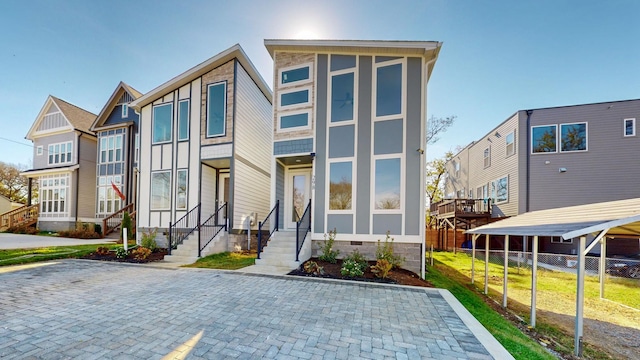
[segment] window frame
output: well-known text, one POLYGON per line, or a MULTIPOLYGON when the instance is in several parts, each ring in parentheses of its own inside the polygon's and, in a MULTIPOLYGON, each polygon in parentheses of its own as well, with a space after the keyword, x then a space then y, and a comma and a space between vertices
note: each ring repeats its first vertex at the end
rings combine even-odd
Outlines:
POLYGON ((124 119, 128 117, 128 104, 122 104, 121 115, 122 118, 124 119))
POLYGON ((183 99, 178 101, 178 107, 177 118, 178 116, 177 129, 178 130, 177 139, 179 141, 189 141, 190 121, 190 99, 183 99), (181 137, 181 124, 183 119, 181 117, 181 106, 186 102, 187 110, 187 118, 183 120, 186 122, 186 137, 181 137))
POLYGON ((160 144, 171 143, 173 139, 173 119, 174 115, 173 102, 167 102, 159 104, 152 106, 152 130, 151 128, 152 136, 152 145, 160 144), (171 116, 169 122, 169 138, 165 140, 156 141, 156 118, 155 109, 165 106, 169 106, 171 111, 170 112, 171 116))
POLYGON ((509 175, 506 175, 495 179, 491 181, 490 186, 490 197, 492 200, 492 204, 499 204, 508 203, 509 201, 509 175), (498 198, 498 184, 502 179, 506 179, 506 196, 504 200, 499 201, 498 198), (495 187, 494 189, 494 185, 495 183, 495 187))
POLYGON ((483 168, 485 169, 490 167, 491 165, 491 147, 489 144, 483 151, 483 168))
POLYGON ((36 156, 40 156, 43 155, 44 151, 43 146, 41 145, 36 147, 36 156))
POLYGON ((278 69, 278 87, 286 87, 300 85, 312 82, 314 77, 313 68, 314 64, 311 62, 306 63, 298 64, 278 69), (309 69, 309 75, 307 79, 300 80, 291 82, 282 82, 282 74, 289 71, 301 69, 306 67, 309 69))
POLYGON ((623 121, 623 137, 635 137, 636 135, 636 118, 625 118, 623 121), (632 130, 633 130, 631 134, 627 134, 626 129, 627 121, 631 121, 632 125, 632 130))
POLYGON ((329 73, 329 78, 327 86, 328 88, 328 94, 327 99, 328 103, 327 110, 327 115, 328 123, 332 125, 343 125, 355 123, 357 115, 358 77, 358 66, 346 69, 337 70, 329 73), (352 109, 351 119, 347 119, 334 121, 332 117, 333 113, 333 78, 337 76, 343 76, 349 74, 353 74, 352 109))
POLYGON ((39 179, 40 209, 41 216, 46 217, 52 216, 50 217, 57 217, 69 214, 69 198, 71 194, 70 187, 71 178, 69 174, 60 174, 56 175, 45 175, 40 177, 39 179), (57 195, 57 200, 53 197, 57 195))
POLYGON ((355 165, 355 157, 345 157, 343 158, 334 158, 330 159, 327 163, 328 175, 329 177, 326 186, 326 192, 327 196, 326 205, 326 209, 328 214, 350 214, 354 213, 355 209, 356 201, 356 194, 354 185, 356 180, 355 165), (331 180, 331 166, 337 163, 349 163, 351 166, 351 204, 350 208, 346 209, 331 209, 331 194, 330 190, 331 180))
POLYGON ((228 85, 226 80, 208 84, 207 83, 206 102, 206 138, 211 138, 222 137, 226 136, 227 118, 227 97, 228 85), (210 134, 210 103, 211 99, 210 92, 211 88, 217 86, 224 86, 223 113, 223 120, 222 133, 210 134))
POLYGON ((558 236, 551 236, 550 239, 550 243, 557 244, 573 244, 573 239, 563 239, 562 237, 558 236))
POLYGON ((172 178, 171 170, 161 170, 157 171, 151 171, 150 192, 150 211, 166 211, 171 209, 171 186, 172 178), (166 189, 168 193, 167 200, 168 198, 168 206, 164 207, 154 207, 154 203, 153 199, 154 195, 154 176, 162 173, 168 173, 169 175, 167 187, 166 189))
MULTIPOLYGON (((405 118, 406 108, 406 97, 407 69, 406 58, 401 58, 399 59, 383 62, 373 64, 372 71, 373 76, 372 81, 372 118, 378 120, 382 120, 400 118, 405 118), (400 101, 400 113, 394 114, 378 115, 378 70, 381 68, 394 66, 397 65, 401 65, 400 101)), ((353 85, 357 87, 357 84, 353 85)))
POLYGON ((558 142, 559 137, 558 124, 544 124, 546 125, 541 125, 531 126, 531 137, 530 142, 531 140, 531 146, 530 151, 531 155, 547 154, 551 154, 558 153, 559 149, 558 142), (541 127, 551 127, 555 128, 555 151, 541 152, 535 152, 534 149, 534 131, 532 131, 536 128, 540 128, 541 127))
POLYGON ((506 134, 505 139, 505 145, 506 157, 508 157, 512 156, 516 154, 516 131, 514 128, 514 130, 506 134), (511 142, 510 144, 508 140, 509 136, 513 137, 511 142), (510 153, 509 149, 511 145, 511 151, 510 153))
POLYGON ((175 185, 176 189, 175 194, 175 210, 187 210, 188 206, 188 169, 178 169, 176 172, 176 180, 175 185), (184 206, 180 206, 179 196, 181 195, 180 186, 181 179, 179 174, 184 173, 184 183, 185 187, 184 192, 184 206))
POLYGON ((405 185, 404 153, 396 153, 394 154, 390 154, 378 155, 372 158, 372 165, 371 172, 372 170, 371 193, 371 214, 403 214, 406 200, 404 195, 405 185), (399 208, 390 209, 378 208, 376 199, 377 181, 376 173, 377 167, 377 162, 381 160, 399 160, 399 172, 398 176, 399 182, 399 208))
POLYGON ((588 124, 585 120, 584 122, 579 122, 565 123, 559 124, 560 129, 559 134, 557 131, 557 139, 560 141, 557 141, 557 149, 561 153, 573 153, 584 152, 588 151, 588 124), (562 130, 563 126, 577 125, 584 124, 585 128, 585 136, 584 134, 585 149, 575 150, 562 150, 562 130))
POLYGON ((311 129, 311 119, 312 113, 311 109, 301 109, 303 110, 290 111, 283 113, 278 113, 277 122, 277 130, 279 133, 284 132, 288 132, 311 129), (283 128, 282 129, 281 122, 282 117, 302 114, 307 113, 307 124, 304 126, 299 126, 283 128))
POLYGON ((303 86, 305 87, 300 87, 281 90, 278 93, 278 110, 287 110, 298 109, 298 108, 310 106, 312 102, 312 86, 303 86), (302 92, 307 90, 308 94, 308 98, 306 102, 297 103, 288 105, 282 105, 282 96, 287 94, 299 92, 302 92))
POLYGON ((66 141, 63 142, 48 144, 48 152, 47 165, 58 165, 71 164, 73 161, 73 141, 66 141), (65 149, 64 153, 65 157, 65 161, 61 161, 61 156, 62 152, 61 149, 64 144, 65 149))

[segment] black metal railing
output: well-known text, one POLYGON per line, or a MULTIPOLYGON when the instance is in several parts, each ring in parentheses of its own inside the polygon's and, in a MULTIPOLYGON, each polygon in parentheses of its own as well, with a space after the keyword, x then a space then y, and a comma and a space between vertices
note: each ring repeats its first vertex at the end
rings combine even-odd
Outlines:
POLYGON ((226 202, 221 206, 205 221, 200 225, 200 234, 198 240, 199 244, 198 257, 201 257, 202 250, 223 230, 227 231, 227 223, 226 214, 227 204, 226 202), (222 218, 222 224, 220 224, 218 219, 222 218), (223 214, 223 217, 219 217, 218 214, 223 214))
POLYGON ((176 249, 178 245, 182 244, 184 240, 196 230, 199 229, 201 216, 201 204, 198 204, 177 221, 169 226, 168 249, 168 254, 170 255, 172 249, 176 249))
POLYGON ((300 220, 296 222, 296 261, 299 261, 299 256, 306 237, 307 233, 309 233, 311 229, 311 198, 303 214, 300 218, 300 220))
POLYGON ((273 209, 269 213, 266 217, 264 221, 258 223, 258 233, 257 237, 258 242, 257 251, 257 258, 260 259, 260 255, 264 247, 267 243, 275 231, 278 231, 279 223, 279 200, 277 200, 275 205, 273 209), (263 232, 262 228, 267 225, 268 232, 268 236, 265 238, 263 238, 263 232), (272 220, 274 221, 272 224, 272 220))

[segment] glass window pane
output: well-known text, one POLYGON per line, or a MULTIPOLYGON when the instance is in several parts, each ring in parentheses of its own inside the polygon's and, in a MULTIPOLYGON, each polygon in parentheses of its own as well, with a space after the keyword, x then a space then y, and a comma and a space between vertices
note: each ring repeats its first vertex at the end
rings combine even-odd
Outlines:
POLYGON ((152 174, 151 185, 151 209, 168 209, 170 205, 170 172, 158 172, 152 174))
POLYGON ((181 101, 179 104, 179 116, 178 123, 179 121, 178 127, 179 129, 178 140, 184 140, 188 139, 189 113, 189 101, 181 101))
POLYGON ((495 199, 496 203, 504 202, 508 200, 508 179, 509 178, 505 177, 494 182, 495 186, 495 199))
POLYGON ((349 120, 353 120, 353 115, 354 101, 353 97, 354 91, 354 73, 346 73, 348 74, 337 75, 332 77, 331 114, 331 121, 333 122, 349 120))
POLYGON ((337 162, 330 164, 329 207, 330 210, 347 210, 352 208, 352 162, 337 162))
POLYGON ((581 123, 577 124, 569 124, 561 125, 561 151, 583 151, 587 150, 587 127, 586 123, 581 123))
POLYGON ((280 119, 280 128, 283 129, 295 127, 308 126, 308 113, 302 113, 300 114, 282 116, 280 119))
POLYGON ((282 72, 281 83, 285 84, 309 79, 309 67, 301 67, 303 68, 294 69, 282 72))
POLYGON ((397 114, 401 114, 402 81, 402 64, 396 64, 391 66, 379 67, 377 70, 376 97, 376 116, 381 116, 397 114))
POLYGON ((293 92, 289 93, 281 94, 280 101, 280 106, 286 106, 304 103, 307 103, 309 100, 309 90, 304 90, 302 91, 293 92))
POLYGON ((307 203, 308 199, 306 199, 306 183, 307 185, 306 175, 294 175, 293 178, 292 213, 291 221, 295 222, 299 221, 303 214, 307 203))
POLYGON ((556 125, 550 126, 540 126, 532 128, 532 152, 534 153, 557 152, 556 141, 556 125))
POLYGON ((400 175, 401 171, 400 164, 400 158, 394 159, 380 159, 375 161, 375 209, 400 209, 400 175))
POLYGON ((632 136, 635 134, 634 125, 634 120, 632 119, 626 119, 625 122, 625 136, 632 136))
POLYGON ((179 170, 177 173, 177 182, 176 209, 186 209, 187 205, 187 170, 179 170))
POLYGON ((226 103, 226 83, 219 83, 221 84, 210 85, 208 89, 208 97, 207 120, 208 118, 207 127, 207 136, 217 136, 226 134, 225 133, 226 103))
POLYGON ((153 108, 153 143, 163 142, 170 141, 172 137, 171 130, 172 132, 172 104, 164 104, 166 105, 157 106, 153 108))

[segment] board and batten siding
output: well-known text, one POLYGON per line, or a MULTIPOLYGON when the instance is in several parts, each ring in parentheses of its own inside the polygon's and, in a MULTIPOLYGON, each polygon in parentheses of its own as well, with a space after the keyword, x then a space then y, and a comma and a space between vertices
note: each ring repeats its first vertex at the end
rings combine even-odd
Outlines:
POLYGON ((531 126, 587 122, 587 151, 558 153, 531 154, 530 163, 530 211, 640 197, 640 189, 637 185, 637 180, 640 176, 640 141, 638 127, 640 123, 640 100, 614 102, 533 110, 530 121, 531 126), (636 136, 625 137, 623 131, 624 119, 636 118, 636 136), (564 168, 567 172, 560 172, 559 168, 564 168))
POLYGON ((151 227, 150 214, 150 199, 151 195, 150 191, 151 179, 151 175, 150 171, 151 167, 151 153, 150 153, 152 137, 151 138, 152 130, 151 118, 152 110, 152 105, 150 104, 141 109, 140 115, 139 154, 139 161, 140 171, 139 175, 138 204, 138 211, 136 215, 136 223, 138 227, 145 228, 151 227))
MULTIPOLYGON (((79 145, 79 149, 73 151, 75 159, 79 151, 80 158, 78 162, 79 166, 78 173, 79 171, 78 194, 78 218, 91 219, 95 219, 96 199, 96 179, 95 160, 97 157, 97 139, 94 137, 83 134, 78 136, 77 141, 79 145)), ((72 171, 72 177, 75 177, 75 173, 72 171)), ((69 190, 75 192, 75 187, 69 190)), ((76 197, 74 193, 71 197, 76 197)), ((76 215, 72 212, 71 216, 76 215)))
POLYGON ((236 78, 234 140, 233 179, 233 219, 232 228, 241 229, 247 227, 243 222, 244 218, 254 212, 258 212, 258 219, 255 219, 255 225, 262 217, 266 216, 270 209, 270 181, 272 142, 272 124, 271 120, 272 112, 271 104, 239 62, 236 62, 236 78))
MULTIPOLYGON (((202 175, 200 187, 201 198, 206 199, 216 199, 216 171, 215 169, 205 165, 202 165, 202 175)), ((216 208, 215 201, 206 201, 202 203, 202 207, 201 212, 203 220, 208 218, 215 212, 216 208)), ((198 187, 196 187, 194 192, 198 193, 197 192, 198 187)))
MULTIPOLYGON (((202 185, 200 183, 201 172, 200 153, 201 115, 201 109, 200 102, 202 98, 202 94, 201 77, 191 81, 189 89, 190 99, 189 137, 188 180, 188 199, 187 210, 190 210, 198 204, 202 198, 200 194, 202 185)), ((187 85, 181 89, 181 97, 183 92, 187 92, 187 85)), ((211 198, 215 199, 215 196, 211 198)))

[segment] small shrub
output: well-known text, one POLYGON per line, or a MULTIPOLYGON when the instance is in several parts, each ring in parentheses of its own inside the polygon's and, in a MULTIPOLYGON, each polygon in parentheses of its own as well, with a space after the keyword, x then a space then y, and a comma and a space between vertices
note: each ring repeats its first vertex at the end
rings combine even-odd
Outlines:
POLYGON ((130 240, 134 239, 134 235, 135 235, 132 230, 132 220, 128 212, 126 210, 123 215, 123 217, 121 225, 121 232, 120 236, 122 240, 123 229, 127 228, 127 236, 128 240, 130 240))
POLYGON ((341 273, 343 276, 354 277, 358 277, 363 276, 366 269, 368 265, 366 258, 355 248, 352 253, 344 259, 342 264, 341 273))
POLYGON ((107 255, 111 252, 110 251, 108 247, 100 246, 96 248, 96 254, 101 255, 107 255))
POLYGON ((34 226, 16 225, 18 226, 13 226, 6 230, 10 233, 21 234, 25 234, 34 235, 39 233, 39 230, 34 226))
POLYGON ((385 241, 382 245, 379 239, 378 242, 376 252, 376 257, 378 260, 382 259, 386 260, 394 267, 400 267, 404 263, 405 259, 404 257, 394 254, 393 243, 394 239, 390 237, 390 233, 387 232, 385 241))
POLYGON ((124 259, 127 257, 128 253, 128 251, 123 248, 125 247, 118 247, 116 250, 116 258, 120 259, 124 259))
POLYGON ((392 264, 385 259, 379 259, 374 266, 371 267, 371 271, 375 274, 376 277, 380 278, 385 279, 388 275, 393 266, 392 264))
POLYGON ((324 270, 322 266, 319 266, 316 262, 312 261, 309 261, 304 264, 304 271, 309 274, 319 275, 323 275, 324 274, 324 270))
POLYGON ((153 229, 155 230, 151 230, 147 233, 148 232, 142 232, 141 245, 143 247, 148 249, 152 252, 156 251, 158 247, 157 243, 155 239, 157 235, 157 229, 153 229))
POLYGON ((320 260, 325 261, 332 263, 337 263, 337 257, 339 254, 339 250, 334 250, 333 247, 335 240, 336 233, 336 229, 329 231, 328 238, 327 240, 327 234, 324 235, 325 239, 323 243, 320 248, 322 253, 319 257, 320 260))
POLYGON ((62 237, 74 238, 87 239, 98 239, 102 237, 102 235, 95 231, 95 224, 91 223, 87 223, 77 222, 75 230, 69 230, 59 231, 58 235, 62 237))
POLYGON ((138 247, 132 251, 132 253, 135 259, 142 260, 147 259, 152 252, 151 250, 145 247, 138 247))
POLYGON ((95 224, 94 227, 94 231, 97 233, 102 235, 102 228, 100 224, 95 224))

